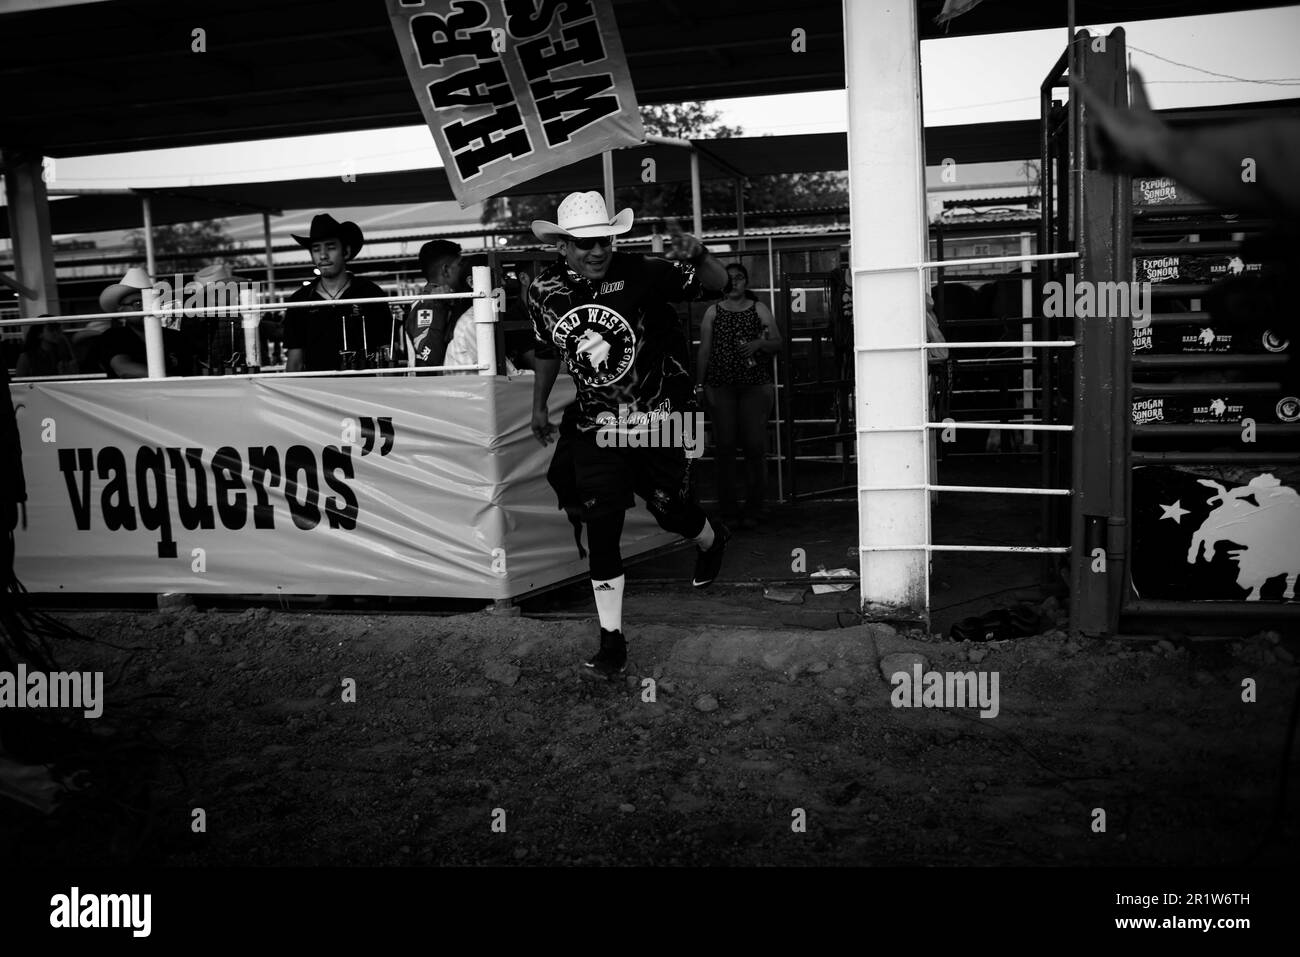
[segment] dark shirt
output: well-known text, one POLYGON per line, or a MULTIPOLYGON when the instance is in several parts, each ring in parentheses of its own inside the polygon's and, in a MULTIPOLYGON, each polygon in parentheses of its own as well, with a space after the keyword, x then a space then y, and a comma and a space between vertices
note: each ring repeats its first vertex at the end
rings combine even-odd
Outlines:
POLYGON ((666 302, 697 299, 704 295, 693 266, 683 262, 662 260, 615 252, 603 280, 589 280, 571 270, 562 260, 545 267, 528 289, 528 313, 533 325, 537 358, 563 358, 577 388, 576 402, 566 411, 565 421, 586 432, 600 428, 598 417, 605 411, 617 416, 621 405, 634 412, 683 411, 693 395, 692 378, 678 354, 682 332, 675 311, 663 308, 666 302))
MULTIPOLYGON (((455 300, 419 300, 410 304, 405 317, 405 332, 410 341, 415 364, 421 366, 438 366, 443 364, 447 348, 453 338, 456 320, 472 300, 459 299, 455 300)), ((448 293, 453 291, 449 287, 425 283, 424 293, 448 293)))
MULTIPOLYGON (((126 326, 114 326, 103 332, 98 338, 94 347, 94 355, 107 378, 120 378, 112 367, 112 358, 124 354, 129 359, 143 365, 148 363, 144 337, 126 326)), ((175 330, 164 328, 162 332, 166 375, 170 377, 193 375, 193 358, 184 337, 175 330)))
POLYGON ((319 290, 319 278, 289 297, 290 302, 321 301, 322 305, 316 308, 296 308, 285 311, 283 348, 287 351, 300 348, 304 353, 304 369, 308 371, 332 371, 341 368, 339 353, 344 347, 344 325, 346 321, 346 349, 357 353, 374 352, 389 345, 394 323, 388 304, 382 303, 343 305, 344 300, 384 297, 386 293, 375 283, 365 278, 353 276, 336 303, 319 290))

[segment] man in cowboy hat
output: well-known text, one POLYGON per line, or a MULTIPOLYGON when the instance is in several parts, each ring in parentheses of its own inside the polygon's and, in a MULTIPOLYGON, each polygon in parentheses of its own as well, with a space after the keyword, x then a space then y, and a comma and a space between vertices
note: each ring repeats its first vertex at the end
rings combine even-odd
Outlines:
POLYGON ((389 343, 393 330, 393 319, 386 303, 343 305, 341 301, 385 297, 385 292, 372 281, 352 274, 345 265, 357 255, 364 242, 361 230, 353 221, 340 223, 327 213, 313 217, 309 236, 293 235, 295 240, 310 251, 318 277, 289 297, 289 302, 319 302, 340 304, 286 310, 284 324, 284 347, 287 353, 286 371, 331 371, 347 367, 362 368, 365 364, 365 354, 389 343))
MULTIPOLYGON (((453 336, 457 317, 465 310, 468 300, 417 300, 409 306, 405 319, 405 331, 409 344, 409 353, 413 366, 443 366, 446 350, 453 336)), ((447 240, 435 239, 424 244, 419 251, 419 264, 426 281, 425 294, 445 294, 459 291, 462 272, 462 252, 459 245, 447 240)))
MULTIPOLYGON (((127 316, 99 334, 93 345, 93 358, 109 378, 148 378, 147 355, 144 336, 144 321, 142 316, 127 316)), ((154 284, 144 269, 135 267, 128 271, 120 282, 107 287, 100 295, 99 304, 102 312, 138 312, 142 309, 144 289, 152 288, 154 284)), ((193 375, 193 356, 183 336, 174 329, 162 328, 165 370, 167 377, 193 375)))
POLYGON ((624 580, 620 543, 625 514, 639 494, 661 527, 697 543, 694 586, 705 587, 717 578, 729 530, 709 521, 690 491, 689 461, 684 448, 637 442, 609 442, 602 430, 628 414, 649 413, 685 415, 695 408, 691 375, 672 348, 673 330, 664 319, 664 303, 699 298, 705 289, 722 290, 729 276, 697 238, 674 229, 671 261, 615 252, 612 239, 633 227, 631 208, 611 217, 599 192, 572 192, 558 207, 557 222, 533 221, 532 228, 539 240, 555 242, 561 258, 539 272, 528 291, 528 309, 536 339, 533 432, 542 444, 549 444, 553 431, 546 403, 563 359, 577 387, 577 400, 565 410, 548 478, 579 537, 582 523, 587 525, 592 585, 600 623, 600 649, 584 664, 607 679, 625 670, 627 654, 621 619, 624 580))

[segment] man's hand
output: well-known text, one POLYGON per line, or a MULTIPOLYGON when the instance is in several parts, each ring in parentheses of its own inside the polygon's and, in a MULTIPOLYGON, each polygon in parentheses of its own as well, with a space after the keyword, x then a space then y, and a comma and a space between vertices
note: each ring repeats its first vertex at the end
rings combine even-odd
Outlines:
POLYGON ((671 246, 666 255, 671 259, 693 262, 698 260, 705 252, 704 246, 695 236, 684 232, 676 219, 670 217, 666 223, 669 233, 671 246))
POLYGON ((1131 68, 1131 106, 1127 108, 1113 106, 1075 77, 1070 77, 1070 90, 1082 99, 1094 122, 1090 124, 1090 144, 1101 166, 1134 175, 1151 175, 1165 172, 1162 161, 1170 129, 1149 106, 1140 72, 1131 68))
POLYGON ((534 409, 531 424, 531 429, 534 435, 543 446, 548 445, 552 439, 555 427, 550 422, 548 409, 534 409))

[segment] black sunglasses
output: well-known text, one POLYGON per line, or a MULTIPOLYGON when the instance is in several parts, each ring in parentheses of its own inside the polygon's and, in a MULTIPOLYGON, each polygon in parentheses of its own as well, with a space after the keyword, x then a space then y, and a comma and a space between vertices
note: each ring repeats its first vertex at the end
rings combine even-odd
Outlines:
POLYGON ((614 240, 614 236, 601 236, 597 237, 590 237, 579 239, 575 238, 570 240, 577 248, 584 251, 588 251, 592 249, 598 244, 605 247, 612 247, 614 240))

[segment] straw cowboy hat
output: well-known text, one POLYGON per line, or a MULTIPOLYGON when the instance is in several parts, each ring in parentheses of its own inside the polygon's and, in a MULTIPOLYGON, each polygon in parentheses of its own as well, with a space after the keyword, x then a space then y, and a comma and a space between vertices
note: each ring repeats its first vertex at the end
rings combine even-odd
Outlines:
POLYGON ((218 262, 205 267, 195 274, 194 280, 204 286, 217 282, 233 282, 235 278, 228 264, 224 262, 218 262))
POLYGON ((121 301, 127 296, 153 287, 154 283, 144 268, 134 267, 127 271, 122 280, 105 288, 98 299, 101 312, 111 312, 116 311, 121 301))
POLYGON ((540 220, 532 221, 532 231, 537 238, 545 242, 551 242, 559 238, 582 238, 624 234, 633 226, 633 210, 625 208, 614 217, 610 217, 604 198, 596 191, 570 193, 558 206, 556 223, 540 220))
POLYGON ((362 231, 356 223, 351 221, 340 223, 330 214, 324 213, 315 216, 312 221, 309 235, 304 237, 296 234, 290 234, 303 247, 310 249, 312 244, 331 239, 337 239, 349 248, 348 260, 355 258, 364 243, 362 231))

